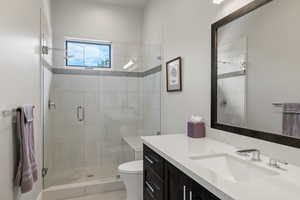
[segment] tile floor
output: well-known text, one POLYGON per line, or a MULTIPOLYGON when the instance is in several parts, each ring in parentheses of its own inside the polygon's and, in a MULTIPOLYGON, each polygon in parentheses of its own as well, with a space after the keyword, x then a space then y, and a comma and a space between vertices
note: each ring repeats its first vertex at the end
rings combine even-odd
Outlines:
POLYGON ((93 195, 80 197, 68 199, 65 200, 126 200, 126 192, 125 190, 121 190, 119 191, 109 192, 105 193, 101 193, 93 195))

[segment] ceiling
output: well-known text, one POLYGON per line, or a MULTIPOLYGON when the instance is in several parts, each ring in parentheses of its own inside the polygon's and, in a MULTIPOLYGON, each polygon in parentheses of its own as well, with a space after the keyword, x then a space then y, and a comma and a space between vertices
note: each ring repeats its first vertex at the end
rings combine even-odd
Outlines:
POLYGON ((106 3, 122 6, 129 6, 140 7, 144 7, 146 4, 148 0, 94 0, 96 1, 106 3))

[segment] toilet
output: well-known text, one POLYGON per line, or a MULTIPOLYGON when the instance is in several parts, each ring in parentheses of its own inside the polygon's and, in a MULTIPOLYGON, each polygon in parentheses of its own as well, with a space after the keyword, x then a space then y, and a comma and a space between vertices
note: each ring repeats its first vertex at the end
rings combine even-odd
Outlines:
POLYGON ((127 193, 127 200, 142 200, 143 198, 143 160, 137 160, 139 161, 134 161, 125 163, 120 165, 118 169, 120 174, 121 179, 124 181, 125 186, 127 193))

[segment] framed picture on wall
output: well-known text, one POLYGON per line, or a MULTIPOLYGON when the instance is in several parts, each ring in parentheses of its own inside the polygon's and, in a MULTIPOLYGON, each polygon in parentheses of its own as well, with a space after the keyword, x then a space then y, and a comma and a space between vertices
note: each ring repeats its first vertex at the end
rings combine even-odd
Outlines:
POLYGON ((182 63, 182 58, 180 57, 178 57, 174 59, 167 62, 166 65, 166 70, 167 88, 167 92, 175 92, 182 91, 182 71, 181 67, 182 63))

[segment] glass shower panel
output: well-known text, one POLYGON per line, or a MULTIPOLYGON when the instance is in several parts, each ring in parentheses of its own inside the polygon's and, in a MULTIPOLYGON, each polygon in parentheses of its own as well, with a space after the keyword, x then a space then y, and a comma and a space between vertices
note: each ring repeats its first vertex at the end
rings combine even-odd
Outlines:
POLYGON ((129 74, 126 76, 105 76, 101 77, 100 88, 100 117, 102 126, 101 133, 104 142, 103 142, 101 151, 102 165, 102 170, 104 174, 114 175, 118 174, 117 169, 120 164, 133 159, 128 152, 123 140, 124 137, 137 137, 140 126, 142 122, 142 119, 140 107, 139 91, 140 91, 139 77, 134 77, 129 74))
POLYGON ((162 59, 161 55, 162 49, 161 45, 158 43, 156 44, 145 44, 143 47, 143 71, 146 72, 142 80, 142 91, 141 93, 143 97, 142 99, 143 101, 142 110, 143 108, 143 132, 141 135, 149 136, 150 135, 160 134, 161 128, 161 77, 162 63, 162 59))

